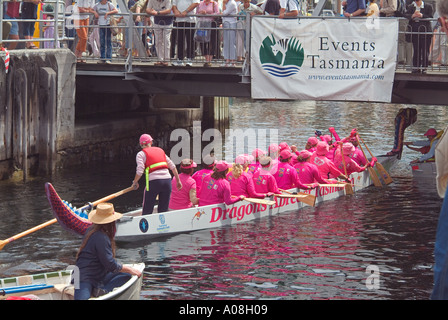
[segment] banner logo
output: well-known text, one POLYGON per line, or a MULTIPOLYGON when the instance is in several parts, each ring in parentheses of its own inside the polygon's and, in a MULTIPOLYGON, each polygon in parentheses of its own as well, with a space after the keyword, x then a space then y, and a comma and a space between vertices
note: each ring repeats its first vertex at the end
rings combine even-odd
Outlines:
POLYGON ((261 44, 259 52, 260 60, 263 70, 272 75, 278 77, 289 77, 299 72, 304 60, 304 50, 298 39, 293 37, 276 40, 273 34, 270 36, 266 37, 261 44))

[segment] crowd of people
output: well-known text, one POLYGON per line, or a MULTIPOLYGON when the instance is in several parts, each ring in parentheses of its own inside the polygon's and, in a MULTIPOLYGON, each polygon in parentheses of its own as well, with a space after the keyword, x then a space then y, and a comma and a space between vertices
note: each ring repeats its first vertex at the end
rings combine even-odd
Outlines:
MULTIPOLYGON (((245 40, 245 27, 247 15, 273 15, 282 18, 292 18, 306 14, 306 7, 303 0, 166 0, 125 0, 139 31, 139 36, 133 42, 132 49, 130 38, 134 37, 127 28, 118 29, 120 49, 117 53, 126 56, 131 52, 136 55, 156 56, 155 66, 168 66, 171 61, 173 66, 191 66, 197 54, 204 56, 204 67, 210 67, 212 60, 218 58, 223 60, 222 66, 234 66, 245 59, 247 50, 245 40), (195 36, 200 24, 204 26, 207 38, 195 36), (141 41, 146 53, 139 52, 140 44, 136 45, 136 41, 141 41)), ((438 16, 431 4, 422 0, 370 0, 347 0, 342 2, 344 17, 404 17, 400 21, 400 31, 407 31, 399 36, 402 52, 398 62, 412 67, 413 73, 425 73, 430 63, 436 64, 448 64, 445 51, 446 36, 438 32, 444 30, 440 24, 431 19, 438 16)), ((74 7, 78 12, 75 16, 75 30, 66 27, 66 36, 76 36, 76 46, 73 50, 79 63, 85 63, 86 52, 100 56, 100 63, 110 63, 112 58, 112 38, 116 23, 122 21, 123 27, 127 19, 110 0, 67 0, 65 5, 74 7), (99 27, 91 28, 92 24, 99 27)), ((16 19, 37 19, 37 7, 41 4, 44 18, 54 19, 52 5, 39 0, 20 1, 13 0, 3 3, 4 19, 11 24, 8 40, 15 40, 21 37, 31 40, 26 43, 26 48, 35 49, 35 45, 32 41, 35 25, 31 22, 17 22, 16 19)), ((54 38, 54 22, 47 22, 43 27, 45 33, 43 37, 54 38)), ((56 45, 50 40, 45 43, 45 47, 60 47, 59 41, 56 45)), ((16 49, 17 42, 12 41, 7 44, 8 50, 16 49)))
POLYGON ((201 170, 195 171, 198 166, 192 159, 183 159, 179 166, 179 174, 174 163, 161 148, 154 146, 152 137, 144 133, 140 138, 140 145, 142 150, 137 153, 136 160, 136 173, 132 183, 133 189, 139 189, 139 179, 144 175, 146 182, 143 199, 143 215, 153 213, 155 203, 158 198, 158 206, 157 213, 188 208, 196 205, 201 206, 221 203, 225 203, 229 205, 246 198, 256 198, 261 199, 279 194, 284 190, 295 188, 306 190, 315 188, 322 184, 332 184, 341 180, 350 184, 350 175, 355 172, 362 172, 368 167, 374 165, 374 161, 368 161, 358 147, 357 135, 355 129, 350 136, 341 140, 337 134, 334 138, 330 135, 315 135, 309 138, 302 151, 294 145, 290 146, 284 142, 278 144, 271 144, 267 150, 256 149, 250 154, 239 154, 232 163, 217 159, 211 155, 207 155, 203 160, 204 164, 201 170), (174 177, 169 174, 170 169, 174 177))

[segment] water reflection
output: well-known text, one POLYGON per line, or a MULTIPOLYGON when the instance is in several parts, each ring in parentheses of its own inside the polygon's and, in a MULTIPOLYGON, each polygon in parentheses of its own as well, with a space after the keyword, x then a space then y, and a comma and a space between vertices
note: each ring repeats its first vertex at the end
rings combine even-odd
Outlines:
MULTIPOLYGON (((151 242, 120 246, 116 256, 122 261, 146 262, 142 299, 428 299, 432 286, 432 254, 437 220, 441 205, 433 183, 423 185, 412 178, 408 163, 417 156, 414 151, 404 150, 402 161, 391 171, 395 183, 383 188, 369 188, 350 197, 345 197, 297 212, 288 212, 271 218, 225 228, 187 233, 151 242), (366 288, 366 267, 375 264, 380 269, 380 287, 377 291, 366 288)), ((231 128, 278 128, 280 140, 302 147, 316 129, 324 131, 332 125, 342 137, 356 126, 375 156, 391 150, 393 142, 393 119, 401 106, 395 105, 325 102, 269 102, 236 100, 231 109, 231 128)), ((128 187, 135 170, 134 158, 110 163, 104 163, 61 170, 51 178, 36 178, 28 182, 0 182, 0 240, 53 218, 44 191, 44 183, 50 180, 63 198, 79 206, 128 187)), ((60 269, 72 264, 81 240, 65 231, 56 224, 5 246, 0 252, 0 276, 13 275, 60 269)), ((406 130, 406 140, 419 139, 429 126, 439 129, 445 127, 448 119, 447 108, 412 106, 418 108, 419 120, 406 130)), ((113 200, 117 211, 124 212, 141 206, 142 192, 137 191, 113 200)))

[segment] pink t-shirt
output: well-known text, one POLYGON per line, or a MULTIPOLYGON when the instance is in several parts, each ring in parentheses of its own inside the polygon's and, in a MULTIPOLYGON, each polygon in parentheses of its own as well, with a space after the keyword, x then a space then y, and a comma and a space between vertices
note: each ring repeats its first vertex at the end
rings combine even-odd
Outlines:
POLYGON ((335 165, 334 163, 325 156, 320 156, 315 153, 310 157, 311 158, 309 162, 317 166, 318 169, 322 178, 326 179, 335 178, 343 174, 335 165))
MULTIPOLYGON (((218 14, 220 13, 219 6, 216 2, 212 0, 208 3, 207 3, 204 1, 200 1, 196 11, 199 14, 203 14, 202 11, 205 11, 207 15, 218 14)), ((213 21, 215 19, 212 17, 201 17, 200 19, 204 21, 205 20, 213 21)))
POLYGON ((298 162, 294 167, 296 170, 299 176, 300 180, 303 184, 312 184, 318 182, 316 183, 326 184, 327 182, 322 178, 318 169, 314 164, 307 162, 298 162))
POLYGON ((238 196, 242 195, 246 197, 255 198, 264 198, 265 194, 258 193, 255 189, 251 174, 244 172, 237 179, 233 176, 233 172, 229 172, 226 178, 229 182, 231 187, 231 192, 233 196, 238 196))
POLYGON ((253 162, 255 163, 251 163, 248 168, 247 172, 251 174, 252 175, 257 171, 261 169, 261 166, 259 162, 253 162))
POLYGON ((180 173, 179 178, 182 184, 182 189, 180 190, 177 189, 177 182, 174 176, 172 182, 172 189, 170 199, 169 208, 175 210, 189 208, 193 206, 193 204, 190 199, 190 189, 196 189, 196 181, 189 175, 184 173, 180 173))
POLYGON ((201 191, 201 195, 199 199, 199 206, 203 206, 222 203, 229 205, 239 201, 239 197, 231 197, 231 192, 230 183, 225 179, 219 179, 217 180, 213 179, 211 175, 207 175, 204 179, 202 183, 201 191))
MULTIPOLYGON (((345 162, 347 171, 347 175, 349 175, 354 172, 360 172, 364 170, 364 169, 357 164, 354 160, 347 155, 344 155, 345 162)), ((335 158, 334 163, 341 172, 345 172, 344 168, 341 155, 340 153, 335 156, 335 158)))
POLYGON ((365 166, 367 163, 367 161, 362 152, 363 151, 356 147, 355 146, 355 150, 352 156, 352 158, 357 164, 361 166, 365 166))
POLYGON ((192 176, 192 177, 196 182, 197 197, 200 198, 200 194, 201 190, 202 182, 205 177, 206 176, 214 172, 213 171, 212 169, 202 169, 200 170, 195 172, 192 176))
POLYGON ((282 193, 281 192, 278 188, 276 181, 274 177, 270 172, 263 169, 261 169, 256 172, 253 176, 253 180, 255 189, 256 192, 261 193, 265 193, 272 192, 278 194, 282 193))
POLYGON ((277 172, 273 173, 273 175, 277 183, 278 188, 283 189, 289 189, 295 187, 302 189, 308 189, 308 187, 302 184, 300 180, 296 170, 288 163, 284 162, 279 162, 278 165, 277 172))

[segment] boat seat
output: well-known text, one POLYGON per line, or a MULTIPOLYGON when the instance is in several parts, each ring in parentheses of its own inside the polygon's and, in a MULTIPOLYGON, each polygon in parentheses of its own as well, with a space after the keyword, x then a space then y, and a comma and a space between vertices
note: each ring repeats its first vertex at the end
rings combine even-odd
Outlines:
POLYGON ((62 294, 62 300, 64 297, 65 294, 69 300, 72 300, 74 297, 74 286, 70 284, 55 284, 54 287, 56 290, 62 294))

